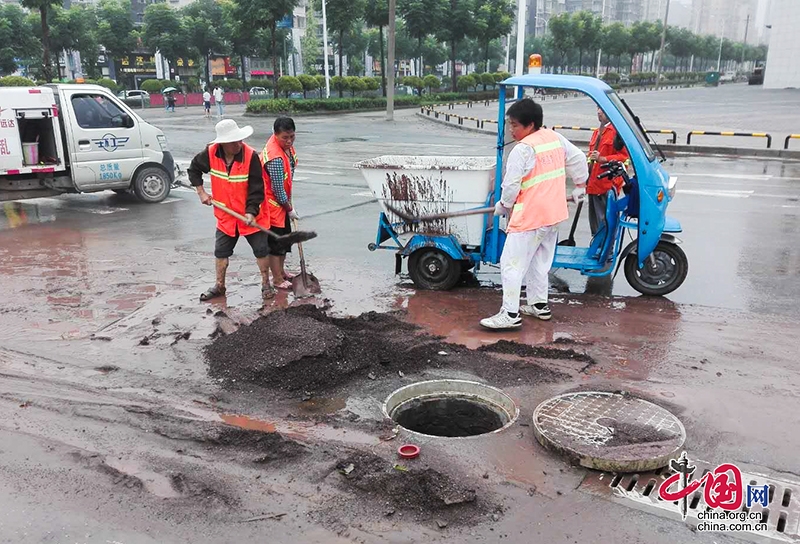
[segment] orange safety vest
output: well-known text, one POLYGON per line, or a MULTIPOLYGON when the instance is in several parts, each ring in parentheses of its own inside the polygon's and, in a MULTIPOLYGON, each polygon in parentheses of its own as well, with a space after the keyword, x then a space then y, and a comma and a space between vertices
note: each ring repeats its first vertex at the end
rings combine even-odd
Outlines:
MULTIPOLYGON (((225 159, 217 156, 217 150, 220 144, 212 144, 208 148, 212 194, 213 198, 232 210, 245 216, 248 190, 249 169, 255 150, 243 143, 243 162, 234 161, 228 173, 225 159)), ((249 226, 225 212, 215 207, 214 212, 217 222, 217 228, 227 235, 233 237, 237 234, 247 236, 258 231, 256 227, 249 226)), ((264 206, 256 219, 258 223, 264 226, 269 226, 269 217, 264 206)))
MULTIPOLYGON (((274 134, 266 142, 262 155, 264 167, 265 203, 270 208, 271 225, 280 228, 284 227, 286 222, 286 211, 277 201, 272 189, 272 185, 266 165, 271 160, 278 158, 283 158, 284 176, 283 182, 285 191, 290 203, 292 200, 292 185, 293 181, 292 168, 289 157, 278 141, 274 134)), ((290 151, 295 167, 298 163, 297 155, 293 146, 290 151)))
POLYGON ((565 167, 566 153, 556 133, 551 130, 542 128, 523 139, 520 144, 530 146, 535 151, 535 167, 521 181, 521 188, 516 200, 506 232, 522 232, 555 225, 567 219, 569 215, 566 200, 566 171, 565 167))

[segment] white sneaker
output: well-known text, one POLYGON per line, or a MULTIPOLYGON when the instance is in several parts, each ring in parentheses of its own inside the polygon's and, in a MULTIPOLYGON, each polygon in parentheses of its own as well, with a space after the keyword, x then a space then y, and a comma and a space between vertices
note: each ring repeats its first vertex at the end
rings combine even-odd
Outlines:
POLYGON ((546 321, 552 319, 552 314, 548 304, 546 303, 537 303, 533 305, 524 305, 520 307, 520 313, 525 315, 537 317, 538 319, 546 321))
POLYGON ((498 330, 517 328, 522 325, 522 320, 519 315, 515 318, 511 317, 506 310, 502 310, 497 314, 489 318, 483 319, 480 323, 483 327, 491 329, 498 330))

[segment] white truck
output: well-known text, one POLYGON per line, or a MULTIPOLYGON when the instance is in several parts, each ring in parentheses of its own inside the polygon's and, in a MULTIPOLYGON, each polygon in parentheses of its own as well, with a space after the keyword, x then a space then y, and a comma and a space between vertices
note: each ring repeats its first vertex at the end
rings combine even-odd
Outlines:
POLYGON ((161 130, 145 121, 106 88, 94 85, 76 84, 54 84, 36 87, 0 87, 0 201, 16 200, 69 193, 111 190, 118 192, 133 191, 140 200, 150 203, 162 202, 168 196, 175 177, 174 159, 168 149, 166 138, 161 130))

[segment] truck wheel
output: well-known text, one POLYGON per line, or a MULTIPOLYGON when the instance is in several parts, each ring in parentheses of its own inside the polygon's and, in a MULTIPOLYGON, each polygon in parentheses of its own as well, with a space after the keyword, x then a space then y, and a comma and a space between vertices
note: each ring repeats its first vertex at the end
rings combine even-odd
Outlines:
POLYGON ((626 279, 635 290, 644 295, 657 296, 667 295, 677 289, 686 279, 688 272, 688 260, 682 249, 674 243, 660 241, 653 252, 652 259, 646 260, 642 268, 638 268, 638 256, 634 254, 627 255, 624 266, 626 279))
POLYGON ((170 189, 170 182, 167 173, 161 169, 156 167, 149 167, 141 170, 137 175, 133 183, 133 190, 136 196, 145 203, 157 203, 163 201, 169 195, 170 189))
POLYGON ((416 286, 422 289, 431 290, 449 290, 457 284, 461 277, 462 268, 461 263, 440 250, 431 248, 425 248, 415 251, 409 258, 408 265, 409 275, 416 286))

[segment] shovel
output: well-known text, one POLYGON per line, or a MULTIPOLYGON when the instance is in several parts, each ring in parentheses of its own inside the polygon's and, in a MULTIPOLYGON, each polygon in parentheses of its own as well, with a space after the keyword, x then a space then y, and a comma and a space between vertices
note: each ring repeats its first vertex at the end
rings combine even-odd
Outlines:
MULTIPOLYGON (((292 287, 294 295, 298 298, 303 298, 312 296, 321 293, 321 288, 318 280, 314 275, 307 272, 302 244, 299 240, 297 244, 300 261, 300 265, 301 271, 300 275, 296 276, 292 279, 292 287)), ((295 232, 299 232, 297 220, 293 220, 293 225, 295 232)))
MULTIPOLYGON (((264 227, 255 223, 252 225, 268 235, 273 241, 284 244, 289 246, 313 239, 317 237, 317 232, 296 231, 286 235, 279 235, 264 227)), ((232 210, 220 202, 212 199, 211 204, 215 207, 243 222, 247 221, 246 217, 232 210)), ((182 183, 176 179, 176 185, 194 190, 194 187, 182 183)))

